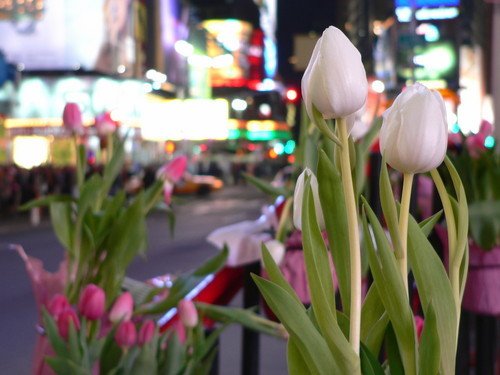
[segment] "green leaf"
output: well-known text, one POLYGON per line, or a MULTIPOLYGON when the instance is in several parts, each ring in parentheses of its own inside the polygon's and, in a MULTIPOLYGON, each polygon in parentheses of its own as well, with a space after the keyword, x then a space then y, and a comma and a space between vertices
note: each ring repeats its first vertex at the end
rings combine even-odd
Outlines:
POLYGON ((197 310, 205 316, 211 319, 219 322, 228 324, 231 323, 237 323, 246 328, 265 334, 281 338, 284 338, 284 331, 282 325, 265 318, 248 309, 244 309, 235 307, 229 307, 203 303, 199 302, 195 302, 197 310))
POLYGON ((124 191, 120 191, 114 196, 106 200, 103 206, 103 210, 102 215, 98 223, 95 238, 97 248, 101 248, 103 243, 111 232, 113 225, 117 218, 121 215, 120 211, 124 209, 126 196, 124 191))
POLYGON ((462 301, 467 279, 469 264, 469 243, 468 245, 467 243, 465 252, 459 272, 460 287, 459 291, 460 301, 462 301))
POLYGON ((284 289, 273 283, 256 275, 252 274, 254 280, 267 303, 272 310, 285 327, 289 333, 294 339, 298 349, 303 357, 309 368, 309 374, 342 374, 339 362, 344 358, 334 358, 330 352, 324 338, 318 332, 309 318, 303 305, 299 303, 288 294, 284 289))
POLYGON ((372 353, 378 354, 382 343, 385 332, 385 329, 389 320, 382 302, 378 293, 376 285, 372 284, 364 300, 361 313, 361 340, 372 353))
POLYGON ((313 119, 312 119, 315 124, 324 136, 328 138, 340 147, 342 147, 342 145, 339 139, 338 138, 323 118, 323 116, 313 104, 313 119))
POLYGON ((262 256, 265 269, 268 275, 270 280, 282 288, 287 292, 299 303, 302 303, 295 291, 291 286, 286 280, 283 275, 281 271, 270 254, 265 244, 262 242, 262 256))
POLYGON ((475 243, 480 246, 482 250, 490 250, 499 244, 500 238, 500 200, 493 201, 492 199, 488 201, 478 201, 470 204, 469 207, 470 231, 472 237, 475 243))
POLYGON ((338 286, 342 303, 343 311, 348 315, 350 308, 350 264, 349 245, 347 216, 342 183, 341 176, 324 151, 320 151, 317 174, 319 195, 322 207, 328 207, 323 212, 329 244, 338 280, 338 286))
POLYGON ((304 197, 302 211, 302 242, 308 282, 311 298, 311 302, 315 316, 323 336, 326 340, 328 346, 335 358, 338 358, 340 370, 344 373, 352 373, 358 371, 360 366, 358 358, 347 340, 340 329, 336 320, 335 292, 333 286, 332 273, 327 249, 324 243, 316 217, 316 211, 310 183, 310 177, 307 177, 305 184, 304 197))
POLYGON ((243 173, 243 177, 249 182, 264 193, 273 197, 283 196, 287 197, 292 195, 292 193, 286 189, 280 187, 276 187, 270 184, 266 181, 249 174, 243 173))
POLYGON ((84 375, 88 375, 88 371, 68 359, 64 358, 59 358, 47 357, 45 360, 54 371, 58 374, 84 375))
POLYGON ((125 154, 124 145, 125 139, 120 140, 116 132, 113 136, 113 154, 110 162, 106 164, 103 173, 103 181, 102 185, 99 190, 100 194, 100 202, 104 201, 108 195, 113 183, 120 172, 123 166, 125 158, 125 154))
POLYGON ((399 233, 398 215, 393 193, 388 172, 387 165, 383 159, 381 166, 381 170, 379 182, 381 205, 384 216, 391 238, 392 243, 394 247, 394 253, 398 259, 402 257, 402 246, 400 232, 399 233))
POLYGON ((72 239, 74 235, 74 224, 72 220, 71 213, 71 206, 69 202, 61 202, 55 201, 50 204, 50 216, 52 224, 52 227, 56 236, 64 248, 69 251, 73 250, 72 243, 72 239))
POLYGON ((383 229, 371 208, 362 196, 364 205, 363 226, 365 233, 369 233, 367 218, 368 217, 373 229, 377 246, 376 251, 371 236, 365 236, 369 257, 369 262, 377 289, 380 297, 392 323, 394 329, 406 374, 416 374, 417 370, 416 355, 416 342, 413 315, 408 302, 408 298, 394 253, 391 251, 389 243, 383 229))
POLYGON ((56 354, 61 357, 67 357, 69 354, 68 349, 66 343, 59 334, 58 329, 54 320, 50 315, 44 307, 42 311, 44 326, 46 332, 50 343, 56 354))
MULTIPOLYGON (((84 144, 80 144, 78 145, 77 146, 77 163, 76 168, 77 186, 79 190, 80 190, 83 184, 84 184, 86 164, 87 157, 86 159, 86 149, 84 144)), ((75 144, 77 144, 77 140, 75 135, 75 144)))
POLYGON ((391 375, 405 375, 405 369, 401 358, 401 354, 398 346, 396 337, 393 328, 392 324, 389 324, 387 328, 386 339, 386 352, 391 375))
POLYGON ((426 237, 430 236, 429 235, 432 231, 434 227, 440 219, 443 212, 443 210, 441 210, 436 213, 430 217, 426 218, 426 219, 419 223, 419 225, 426 237))
POLYGON ((307 374, 310 372, 306 362, 299 349, 296 343, 296 338, 290 337, 287 344, 287 359, 288 371, 289 375, 302 375, 307 374))
POLYGON ((376 358, 370 351, 366 346, 361 343, 360 348, 360 357, 362 373, 364 375, 384 375, 384 371, 376 358))
POLYGON ((82 187, 80 192, 80 196, 78 200, 78 215, 84 215, 87 209, 95 205, 96 204, 100 186, 102 185, 102 178, 99 174, 94 174, 84 183, 82 187))
POLYGON ((139 307, 136 312, 136 314, 146 313, 149 314, 157 314, 165 312, 177 305, 179 301, 197 285, 208 275, 216 272, 225 265, 228 253, 228 250, 225 246, 224 249, 198 268, 191 272, 186 273, 176 278, 170 290, 167 298, 155 304, 139 307))
POLYGON ((436 315, 434 311, 432 301, 429 303, 425 312, 425 321, 423 330, 421 335, 421 339, 419 347, 419 374, 424 375, 435 375, 439 373, 440 355, 440 345, 438 336, 438 332, 436 315))
POLYGON ((144 195, 144 213, 146 214, 151 211, 159 201, 162 195, 164 182, 160 180, 156 180, 153 184, 146 189, 144 195))
POLYGON ((178 375, 183 365, 185 358, 185 351, 183 346, 179 340, 176 332, 173 332, 170 336, 167 341, 166 349, 163 354, 164 355, 161 364, 159 373, 167 375, 178 375))
POLYGON ((44 197, 43 197, 36 199, 30 201, 20 206, 19 209, 21 211, 26 211, 32 208, 37 207, 49 206, 51 204, 55 202, 69 202, 67 203, 74 201, 72 197, 68 195, 52 195, 44 197))
POLYGON ((433 302, 433 306, 436 315, 441 353, 441 362, 440 371, 444 374, 455 374, 455 368, 456 341, 457 327, 457 319, 455 305, 450 282, 441 260, 428 240, 414 219, 410 216, 408 224, 408 259, 416 281, 420 298, 425 312, 431 300, 433 302))

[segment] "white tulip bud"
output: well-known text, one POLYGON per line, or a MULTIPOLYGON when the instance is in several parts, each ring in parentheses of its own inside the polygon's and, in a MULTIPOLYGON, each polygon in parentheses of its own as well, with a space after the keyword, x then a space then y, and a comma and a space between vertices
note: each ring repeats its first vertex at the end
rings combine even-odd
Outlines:
POLYGON ((380 133, 380 146, 382 154, 389 165, 400 172, 410 174, 427 172, 437 167, 443 162, 447 148, 448 131, 445 105, 441 95, 436 91, 430 90, 420 83, 416 83, 398 95, 391 107, 387 109, 383 115, 383 122, 380 133))
POLYGON ((320 203, 317 178, 309 168, 305 168, 305 169, 298 178, 296 184, 294 192, 293 211, 293 219, 294 225, 297 229, 302 230, 302 206, 304 191, 304 187, 305 181, 308 176, 311 176, 310 183, 313 196, 314 204, 316 212, 316 218, 319 226, 322 231, 325 227, 324 218, 320 203))
POLYGON ((309 118, 313 120, 313 105, 320 111, 325 119, 345 117, 355 112, 363 106, 366 100, 368 92, 368 85, 365 71, 359 51, 339 29, 331 26, 325 30, 315 46, 310 60, 302 79, 302 93, 309 118))

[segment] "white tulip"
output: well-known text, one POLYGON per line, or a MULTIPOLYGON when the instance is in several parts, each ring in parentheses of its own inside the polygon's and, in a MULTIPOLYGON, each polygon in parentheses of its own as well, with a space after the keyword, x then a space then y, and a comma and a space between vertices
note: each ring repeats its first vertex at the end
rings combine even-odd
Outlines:
POLYGON ((320 111, 325 119, 345 117, 355 112, 363 106, 366 100, 368 89, 366 74, 359 51, 339 29, 331 26, 325 30, 315 46, 310 60, 302 79, 302 94, 309 117, 313 120, 313 105, 320 111))
POLYGON ((380 133, 380 147, 383 155, 390 166, 403 173, 410 174, 428 172, 441 164, 446 154, 448 131, 445 104, 440 94, 436 91, 430 90, 421 84, 416 83, 399 94, 392 106, 383 113, 383 122, 380 133))
POLYGON ((305 168, 305 169, 298 178, 296 183, 294 192, 293 211, 293 219, 294 225, 297 229, 302 230, 302 205, 304 192, 304 188, 305 181, 308 176, 311 176, 310 183, 312 191, 315 209, 316 211, 316 218, 319 226, 322 231, 325 227, 324 218, 320 203, 317 178, 309 168, 305 168))

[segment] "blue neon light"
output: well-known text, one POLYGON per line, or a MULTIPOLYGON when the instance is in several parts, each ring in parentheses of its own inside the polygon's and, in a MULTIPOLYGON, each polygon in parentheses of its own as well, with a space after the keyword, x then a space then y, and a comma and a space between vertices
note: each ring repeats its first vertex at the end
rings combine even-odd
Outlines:
POLYGON ((414 6, 415 8, 428 7, 441 7, 460 6, 460 0, 395 0, 395 7, 409 7, 414 6))

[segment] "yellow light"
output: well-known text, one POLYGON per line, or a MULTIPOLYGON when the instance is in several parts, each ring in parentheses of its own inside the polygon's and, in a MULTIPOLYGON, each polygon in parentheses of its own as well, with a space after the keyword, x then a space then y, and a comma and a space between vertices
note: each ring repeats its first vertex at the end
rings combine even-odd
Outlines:
POLYGON ((257 120, 252 120, 247 122, 247 130, 250 131, 271 131, 276 130, 276 121, 270 120, 259 121, 257 120))
POLYGON ((14 138, 13 147, 13 159, 15 164, 23 168, 29 169, 42 164, 48 160, 49 152, 49 141, 46 137, 30 136, 19 136, 14 138))

